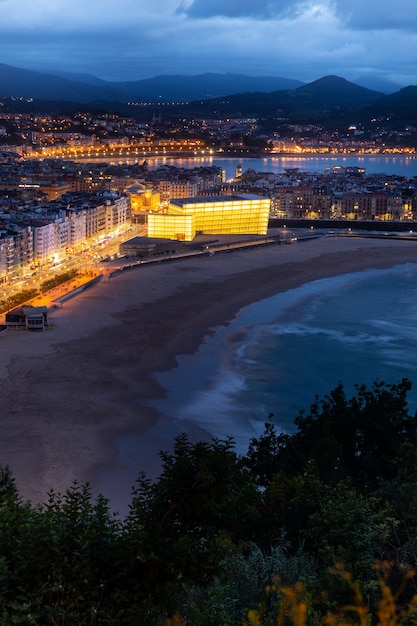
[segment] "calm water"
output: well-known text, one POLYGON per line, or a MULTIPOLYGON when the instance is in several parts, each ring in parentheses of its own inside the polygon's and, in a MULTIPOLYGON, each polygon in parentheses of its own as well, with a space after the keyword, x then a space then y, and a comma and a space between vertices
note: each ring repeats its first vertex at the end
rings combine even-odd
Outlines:
POLYGON ((242 165, 243 171, 251 168, 258 172, 282 173, 288 168, 297 168, 302 172, 315 172, 322 174, 326 168, 330 168, 334 166, 355 166, 365 168, 367 174, 382 173, 392 175, 402 175, 410 178, 417 175, 417 158, 413 156, 405 156, 401 155, 395 156, 378 155, 374 156, 336 156, 276 156, 259 159, 247 158, 236 159, 232 158, 223 159, 208 157, 200 157, 180 159, 160 158, 152 158, 148 160, 149 170, 165 164, 187 168, 191 168, 206 165, 212 165, 220 167, 226 172, 226 178, 231 180, 235 175, 237 165, 242 165))
MULTIPOLYGON (((322 174, 326 168, 337 166, 348 166, 365 168, 367 174, 375 174, 379 173, 391 175, 401 175, 410 178, 417 175, 417 156, 398 155, 394 156, 380 155, 352 156, 334 155, 332 156, 270 156, 263 158, 240 158, 194 157, 187 158, 153 157, 146 158, 147 165, 150 170, 158 168, 164 165, 180 167, 188 169, 205 166, 218 166, 225 171, 227 180, 232 179, 236 173, 236 167, 241 164, 243 171, 251 168, 258 172, 282 173, 287 169, 298 168, 300 172, 313 172, 322 174)), ((145 157, 140 155, 133 157, 100 157, 98 161, 116 164, 125 164, 142 163, 145 157)), ((79 158, 80 161, 86 161, 88 158, 79 158)))
MULTIPOLYGON (((195 421, 216 437, 233 436, 240 450, 246 451, 249 438, 262 432, 265 419, 273 412, 276 425, 283 431, 292 432, 293 421, 301 409, 307 409, 318 394, 321 398, 342 381, 349 396, 354 393, 354 384, 370 384, 377 378, 389 383, 398 382, 404 376, 417 383, 417 264, 397 266, 390 270, 372 270, 316 281, 244 308, 232 324, 220 330, 216 337, 207 338, 196 355, 180 357, 178 369, 158 375, 158 381, 169 390, 167 398, 155 404, 165 415, 175 419, 178 429, 189 420, 195 421)), ((413 412, 417 407, 417 388, 410 393, 409 402, 413 412)))

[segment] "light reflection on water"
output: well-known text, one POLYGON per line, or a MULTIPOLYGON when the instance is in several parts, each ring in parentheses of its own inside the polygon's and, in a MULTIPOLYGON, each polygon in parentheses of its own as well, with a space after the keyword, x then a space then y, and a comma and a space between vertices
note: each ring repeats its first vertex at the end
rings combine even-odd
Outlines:
POLYGON ((155 169, 164 165, 172 165, 189 169, 195 167, 213 165, 225 170, 227 179, 233 178, 236 173, 236 167, 241 164, 243 172, 251 167, 257 172, 284 173, 286 169, 297 169, 301 172, 315 172, 321 174, 328 168, 337 166, 346 167, 357 167, 364 168, 367 174, 376 174, 381 173, 389 175, 398 175, 410 178, 417 175, 417 158, 413 156, 398 155, 394 156, 381 155, 363 156, 339 155, 325 156, 307 156, 277 155, 264 158, 234 158, 200 157, 177 159, 173 159, 166 157, 147 159, 149 169, 155 169))
MULTIPOLYGON (((251 168, 257 172, 284 173, 286 169, 297 169, 301 172, 311 172, 322 174, 325 170, 336 166, 365 168, 367 174, 376 174, 397 175, 411 178, 417 175, 417 157, 402 155, 345 155, 313 156, 277 155, 260 158, 242 158, 236 157, 220 158, 216 156, 202 156, 179 158, 162 156, 158 157, 149 157, 139 151, 130 157, 123 156, 97 157, 97 162, 113 164, 141 164, 146 160, 149 171, 164 166, 173 166, 188 169, 207 166, 216 166, 225 171, 227 181, 236 175, 236 167, 241 164, 243 172, 251 168)), ((81 161, 88 161, 88 158, 77 158, 81 161)))

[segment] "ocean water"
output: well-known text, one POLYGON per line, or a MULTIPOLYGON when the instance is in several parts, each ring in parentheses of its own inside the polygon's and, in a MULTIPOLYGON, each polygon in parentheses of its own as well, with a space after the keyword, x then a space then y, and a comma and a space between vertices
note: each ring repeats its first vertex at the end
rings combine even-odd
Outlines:
POLYGON ((386 270, 369 270, 315 281, 243 308, 229 326, 217 329, 215 336, 207 336, 195 355, 180 356, 178 368, 157 375, 157 380, 167 389, 167 396, 153 404, 165 417, 174 420, 177 430, 186 429, 190 419, 217 438, 232 436, 239 452, 246 452, 250 438, 261 434, 269 414, 281 432, 293 432, 295 418, 301 410, 307 411, 317 395, 322 398, 342 382, 349 397, 354 394, 356 384, 370 385, 376 379, 393 384, 407 376, 414 384, 409 396, 410 411, 417 409, 417 264, 405 264, 386 270))

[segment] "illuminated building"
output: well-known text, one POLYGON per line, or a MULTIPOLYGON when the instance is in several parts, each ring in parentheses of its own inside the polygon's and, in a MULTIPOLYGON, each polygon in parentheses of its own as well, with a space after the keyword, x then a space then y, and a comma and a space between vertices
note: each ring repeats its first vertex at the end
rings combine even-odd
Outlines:
POLYGON ((138 184, 129 186, 124 190, 130 198, 130 203, 132 214, 138 213, 142 213, 145 211, 154 211, 158 209, 160 202, 160 194, 154 192, 151 187, 148 188, 143 185, 138 183, 138 184))
POLYGON ((34 261, 42 263, 53 256, 56 248, 55 233, 56 229, 53 220, 42 220, 32 221, 33 237, 34 261))
POLYGON ((341 211, 343 216, 347 219, 378 219, 393 220, 389 206, 389 195, 383 192, 369 193, 361 193, 347 192, 342 195, 341 202, 341 211))
POLYGON ((14 258, 15 258, 15 245, 14 239, 11 235, 5 236, 0 236, 0 282, 4 282, 7 278, 13 271, 15 266, 14 258))
POLYGON ((242 234, 267 235, 271 201, 265 197, 249 194, 227 196, 212 196, 177 199, 171 199, 166 213, 149 213, 148 218, 148 236, 154 238, 160 238, 190 241, 199 233, 210 234, 242 234))
POLYGON ((183 181, 173 180, 163 180, 158 183, 158 191, 160 195, 161 202, 169 202, 171 198, 188 198, 197 196, 198 190, 198 180, 192 180, 183 181))

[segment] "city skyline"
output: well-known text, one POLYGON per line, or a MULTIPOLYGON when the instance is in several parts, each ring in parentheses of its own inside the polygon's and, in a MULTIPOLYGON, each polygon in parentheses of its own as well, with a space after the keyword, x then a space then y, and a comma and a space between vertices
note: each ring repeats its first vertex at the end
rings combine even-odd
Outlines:
POLYGON ((119 81, 136 80, 164 74, 194 75, 209 72, 225 73, 229 72, 257 76, 280 76, 310 82, 328 74, 337 74, 351 81, 368 75, 403 86, 417 83, 417 62, 415 55, 417 40, 417 5, 410 0, 399 0, 393 5, 369 0, 366 4, 353 0, 347 4, 341 0, 282 0, 278 3, 264 0, 254 3, 247 0, 160 0, 156 3, 130 0, 120 0, 117 5, 107 0, 82 3, 78 0, 41 0, 29 6, 25 0, 0 0, 2 19, 0 26, 0 62, 19 67, 43 72, 54 71, 89 73, 106 80, 119 81))

